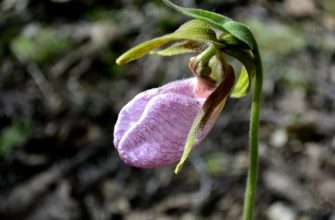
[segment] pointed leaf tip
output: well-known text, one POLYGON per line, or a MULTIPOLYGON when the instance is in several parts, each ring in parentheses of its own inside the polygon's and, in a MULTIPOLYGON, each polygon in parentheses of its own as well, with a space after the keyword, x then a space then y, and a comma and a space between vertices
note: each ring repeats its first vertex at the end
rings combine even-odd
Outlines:
POLYGON ((116 59, 116 64, 121 65, 125 64, 128 62, 124 62, 122 58, 123 57, 120 57, 116 59))
POLYGON ((204 113, 205 112, 201 111, 200 112, 195 119, 187 137, 185 147, 184 145, 184 150, 181 158, 175 169, 175 174, 178 174, 181 169, 182 169, 183 165, 187 159, 192 149, 192 147, 196 140, 197 135, 200 129, 201 121, 204 115, 204 113))

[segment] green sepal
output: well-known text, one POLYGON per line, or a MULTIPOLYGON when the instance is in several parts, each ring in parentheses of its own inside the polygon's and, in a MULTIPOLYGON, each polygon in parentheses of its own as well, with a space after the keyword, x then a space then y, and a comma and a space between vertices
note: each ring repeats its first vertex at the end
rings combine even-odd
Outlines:
POLYGON ((153 54, 163 56, 169 56, 178 55, 182 54, 187 53, 201 52, 203 50, 208 46, 203 43, 195 42, 196 41, 192 41, 186 40, 188 41, 178 42, 164 49, 156 51, 151 51, 150 54, 153 54))
POLYGON ((133 48, 129 50, 119 57, 116 61, 117 64, 121 65, 137 59, 145 55, 151 51, 168 43, 172 41, 185 40, 208 43, 209 42, 217 45, 222 46, 217 40, 215 31, 211 30, 205 22, 198 20, 192 20, 182 25, 182 26, 173 33, 169 34, 144 42, 133 48))
POLYGON ((252 53, 248 50, 238 50, 226 48, 222 50, 242 63, 242 69, 236 84, 231 95, 232 98, 239 98, 244 96, 250 91, 252 79, 253 79, 256 73, 256 69, 255 60, 252 53))
POLYGON ((230 96, 233 98, 238 98, 242 97, 246 95, 250 89, 250 82, 249 75, 245 67, 246 66, 242 66, 241 72, 238 80, 230 96))
POLYGON ((181 159, 175 169, 176 174, 182 169, 183 165, 187 159, 200 131, 204 128, 209 120, 216 120, 222 111, 225 104, 226 99, 234 84, 235 78, 234 72, 232 67, 225 63, 223 56, 219 55, 213 57, 209 64, 209 65, 213 71, 211 75, 223 75, 221 81, 214 90, 207 98, 201 109, 197 115, 188 134, 181 159), (218 62, 220 66, 217 66, 218 62))
POLYGON ((212 12, 200 9, 188 8, 182 7, 174 4, 168 0, 163 0, 164 3, 185 15, 191 17, 195 19, 201 20, 218 29, 222 31, 227 32, 243 43, 247 45, 249 49, 253 49, 257 48, 257 44, 249 28, 243 24, 234 21, 229 18, 219 14, 212 12))
MULTIPOLYGON (((194 121, 188 135, 186 141, 186 145, 185 143, 183 154, 180 160, 175 169, 175 174, 178 174, 179 172, 182 168, 189 155, 196 140, 198 134, 204 126, 203 121, 207 114, 205 109, 201 109, 194 121)), ((225 97, 216 107, 214 111, 216 111, 216 117, 218 117, 222 111, 225 105, 226 99, 225 97)), ((211 116, 212 114, 214 112, 211 112, 211 116)))
POLYGON ((180 170, 181 170, 191 151, 192 147, 194 144, 196 140, 197 136, 200 131, 201 123, 203 116, 204 118, 205 112, 202 110, 201 109, 194 121, 186 139, 186 141, 181 159, 180 160, 175 169, 175 174, 178 174, 180 170))

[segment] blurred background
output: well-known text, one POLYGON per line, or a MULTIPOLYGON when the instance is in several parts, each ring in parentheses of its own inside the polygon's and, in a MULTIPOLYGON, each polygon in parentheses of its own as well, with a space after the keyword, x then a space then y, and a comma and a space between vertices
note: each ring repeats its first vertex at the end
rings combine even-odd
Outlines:
MULTIPOLYGON (((148 56, 124 66, 116 66, 115 59, 124 51, 145 40, 171 32, 188 19, 165 6, 161 1, 147 0, 86 0, 2 0, 0 4, 0 220, 73 220, 81 219, 94 220, 165 220, 240 219, 247 171, 247 153, 250 95, 238 101, 230 98, 223 113, 209 136, 193 153, 179 176, 173 173, 174 166, 149 170, 141 170, 127 166, 119 158, 113 144, 113 128, 120 108, 140 91, 161 85, 170 81, 190 76, 187 64, 190 55, 171 57, 148 56)), ((187 7, 198 7, 224 14, 247 24, 253 31, 260 45, 265 75, 263 105, 260 132, 260 168, 255 215, 257 220, 335 220, 335 0, 182 0, 174 2, 187 7)))

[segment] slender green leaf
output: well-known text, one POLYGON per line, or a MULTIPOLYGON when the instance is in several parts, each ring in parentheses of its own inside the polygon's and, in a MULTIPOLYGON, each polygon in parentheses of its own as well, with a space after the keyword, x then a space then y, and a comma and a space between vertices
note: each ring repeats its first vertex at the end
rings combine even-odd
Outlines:
POLYGON ((198 20, 191 20, 183 25, 173 33, 165 35, 161 37, 155 38, 140 44, 137 46, 131 49, 119 57, 116 61, 117 64, 124 64, 137 59, 145 55, 151 51, 163 45, 172 41, 185 40, 200 42, 210 42, 222 46, 217 40, 215 31, 211 30, 206 23, 198 20))
POLYGON ((183 14, 190 17, 201 20, 206 22, 212 26, 218 29, 229 33, 245 44, 251 49, 257 48, 256 42, 249 28, 242 24, 234 21, 229 18, 219 14, 212 12, 200 9, 188 8, 182 7, 174 4, 168 0, 163 0, 164 3, 178 11, 183 14))

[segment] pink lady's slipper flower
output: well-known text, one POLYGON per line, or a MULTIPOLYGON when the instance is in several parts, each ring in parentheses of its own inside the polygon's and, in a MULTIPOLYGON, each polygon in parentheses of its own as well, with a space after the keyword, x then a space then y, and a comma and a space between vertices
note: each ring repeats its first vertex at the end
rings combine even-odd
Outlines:
MULTIPOLYGON (((195 77, 171 82, 161 87, 145 91, 139 94, 135 97, 120 111, 119 116, 114 129, 114 144, 122 160, 126 163, 133 166, 141 168, 152 168, 165 166, 180 160, 183 152, 187 137, 194 121, 202 108, 206 100, 215 91, 216 83, 212 80, 201 77, 197 75, 195 77)), ((193 147, 199 144, 207 135, 215 122, 219 112, 217 109, 211 116, 197 135, 193 147)))
MULTIPOLYGON (((225 60, 222 48, 230 44, 236 45, 237 39, 226 33, 217 37, 215 32, 205 21, 197 20, 191 20, 172 33, 145 42, 128 51, 117 59, 117 64, 124 64, 150 53, 166 56, 176 55, 189 52, 196 52, 201 53, 190 59, 189 68, 195 77, 169 83, 159 88, 153 89, 140 93, 121 110, 114 131, 114 144, 122 160, 129 165, 141 168, 151 168, 165 166, 180 160, 175 172, 180 170, 190 151, 206 137, 223 108, 227 97, 235 83, 235 76, 232 67, 225 60), (172 41, 180 41, 160 51, 152 51, 172 41)), ((241 73, 242 80, 238 87, 238 96, 247 91, 249 83, 247 75, 241 73)), ((233 56, 249 56, 248 51, 235 52, 231 47, 227 47, 227 52, 233 56)), ((249 62, 247 68, 252 67, 248 59, 244 59, 249 62)))
POLYGON ((261 59, 256 40, 248 27, 222 15, 212 12, 200 9, 181 7, 168 0, 161 0, 166 4, 177 11, 194 19, 182 25, 174 32, 145 42, 128 51, 118 58, 116 62, 121 65, 137 59, 148 53, 152 53, 164 56, 171 56, 189 52, 200 53, 195 57, 190 59, 189 66, 195 77, 183 80, 174 81, 159 88, 153 89, 140 93, 121 110, 114 130, 114 144, 122 159, 129 165, 142 168, 151 168, 168 165, 179 160, 175 173, 179 172, 192 149, 204 139, 212 127, 223 108, 229 93, 231 97, 238 98, 245 96, 250 90, 251 84, 254 79, 250 116, 249 166, 243 213, 243 220, 252 220, 258 169, 258 133, 263 76, 261 59), (235 85, 235 76, 232 67, 226 63, 224 58, 226 54, 239 60, 243 66, 235 85), (153 50, 173 41, 179 41, 166 48, 158 51, 153 50))
MULTIPOLYGON (((139 94, 132 100, 120 111, 118 120, 115 126, 114 135, 114 144, 118 151, 121 158, 128 164, 136 167, 145 168, 153 168, 168 165, 180 160, 188 133, 194 120, 204 103, 208 95, 213 89, 208 87, 208 91, 197 92, 197 79, 194 77, 188 79, 180 80, 169 83, 161 87, 145 91, 139 94)), ((212 119, 201 132, 198 136, 196 143, 197 144, 206 136, 214 122, 212 119)))
MULTIPOLYGON (((114 144, 118 151, 121 158, 128 164, 136 167, 145 168, 153 168, 168 165, 180 160, 188 133, 197 114, 200 110, 204 102, 206 97, 201 97, 196 94, 196 78, 191 78, 180 80, 169 83, 161 87, 145 91, 139 94, 132 100, 120 111, 118 120, 115 126, 114 135, 114 144)), ((204 129, 199 136, 197 143, 207 135, 210 129, 204 129)))

